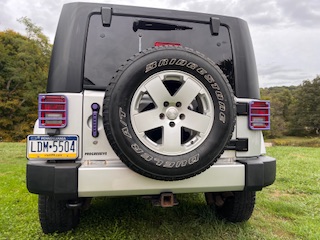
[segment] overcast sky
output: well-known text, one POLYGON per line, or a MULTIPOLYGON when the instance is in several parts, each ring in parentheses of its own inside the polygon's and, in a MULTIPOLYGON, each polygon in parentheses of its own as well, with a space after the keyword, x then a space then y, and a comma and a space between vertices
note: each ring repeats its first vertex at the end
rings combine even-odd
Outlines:
MULTIPOLYGON (((248 22, 253 42, 256 58, 260 83, 260 87, 299 85, 304 80, 311 80, 320 74, 320 0, 163 0, 159 1, 143 0, 114 0, 94 1, 88 0, 85 2, 98 2, 161 8, 167 8, 179 10, 189 10, 193 11, 233 16, 242 18, 248 22)), ((17 22, 17 19, 26 16, 30 18, 37 25, 43 28, 43 32, 53 41, 59 17, 63 4, 72 1, 64 0, 0 0, 0 31, 7 29, 12 29, 19 32, 24 33, 24 26, 17 22)))

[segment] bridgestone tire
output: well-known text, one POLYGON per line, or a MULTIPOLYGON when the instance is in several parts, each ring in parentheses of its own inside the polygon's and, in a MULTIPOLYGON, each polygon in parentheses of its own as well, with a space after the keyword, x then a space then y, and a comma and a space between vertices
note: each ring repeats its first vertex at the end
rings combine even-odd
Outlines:
POLYGON ((228 221, 236 223, 237 222, 241 222, 249 220, 252 214, 254 209, 256 192, 254 191, 241 191, 239 192, 232 192, 228 197, 224 198, 224 193, 205 193, 206 200, 209 206, 210 204, 212 208, 214 208, 218 217, 222 219, 226 219, 228 221), (213 199, 219 194, 221 198, 224 202, 222 206, 218 206, 207 199, 213 199))
POLYGON ((38 209, 40 222, 42 229, 45 234, 57 232, 59 233, 64 232, 71 230, 76 227, 79 223, 80 217, 80 209, 71 209, 67 208, 67 201, 60 200, 56 200, 52 197, 41 195, 39 195, 38 202, 38 209))
POLYGON ((235 122, 235 106, 233 92, 225 76, 218 66, 203 55, 189 48, 168 46, 147 49, 129 59, 126 63, 119 68, 106 90, 103 109, 103 118, 106 135, 114 151, 125 164, 134 171, 149 178, 171 181, 185 179, 197 175, 211 166, 222 153, 232 134, 235 122))

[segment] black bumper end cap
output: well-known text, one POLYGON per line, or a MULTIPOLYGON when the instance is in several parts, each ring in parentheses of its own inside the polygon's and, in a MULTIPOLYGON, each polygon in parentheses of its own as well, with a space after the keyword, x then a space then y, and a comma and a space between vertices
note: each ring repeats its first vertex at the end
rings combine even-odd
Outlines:
POLYGON ((81 165, 81 163, 48 163, 45 161, 41 161, 37 162, 29 161, 27 165, 27 177, 26 181, 29 192, 41 195, 45 195, 52 196, 57 199, 78 199, 78 169, 81 165))
POLYGON ((261 156, 255 159, 237 159, 237 161, 245 165, 245 186, 244 190, 253 191, 257 191, 262 190, 262 188, 270 185, 274 183, 276 176, 276 159, 268 156, 261 156))

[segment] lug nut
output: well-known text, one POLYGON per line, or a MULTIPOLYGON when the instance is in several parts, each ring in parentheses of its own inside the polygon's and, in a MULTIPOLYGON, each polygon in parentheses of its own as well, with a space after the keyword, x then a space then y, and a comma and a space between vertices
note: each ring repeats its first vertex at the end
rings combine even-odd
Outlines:
POLYGON ((164 102, 164 107, 168 107, 169 106, 169 102, 165 101, 167 102, 164 102))
POLYGON ((162 113, 159 115, 160 119, 164 119, 165 118, 165 114, 163 113, 162 113))
POLYGON ((181 107, 182 103, 181 105, 181 102, 177 102, 176 105, 176 107, 181 107))
POLYGON ((185 115, 184 114, 180 114, 179 117, 182 121, 183 120, 185 119, 185 115))
POLYGON ((175 123, 174 122, 170 122, 169 125, 170 127, 174 127, 175 125, 175 123))

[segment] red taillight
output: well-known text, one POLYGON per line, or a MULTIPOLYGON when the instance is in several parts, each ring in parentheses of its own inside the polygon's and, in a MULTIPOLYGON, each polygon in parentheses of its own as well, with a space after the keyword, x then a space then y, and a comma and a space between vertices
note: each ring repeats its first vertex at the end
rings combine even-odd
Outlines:
POLYGON ((268 101, 251 101, 249 104, 249 128, 252 130, 269 130, 270 128, 270 102, 268 101))
POLYGON ((167 45, 176 46, 180 46, 181 44, 180 43, 170 42, 156 42, 155 41, 154 46, 163 46, 167 45))
POLYGON ((67 99, 65 96, 61 95, 39 95, 38 101, 38 109, 39 127, 42 128, 62 128, 66 127, 67 123, 67 99))

